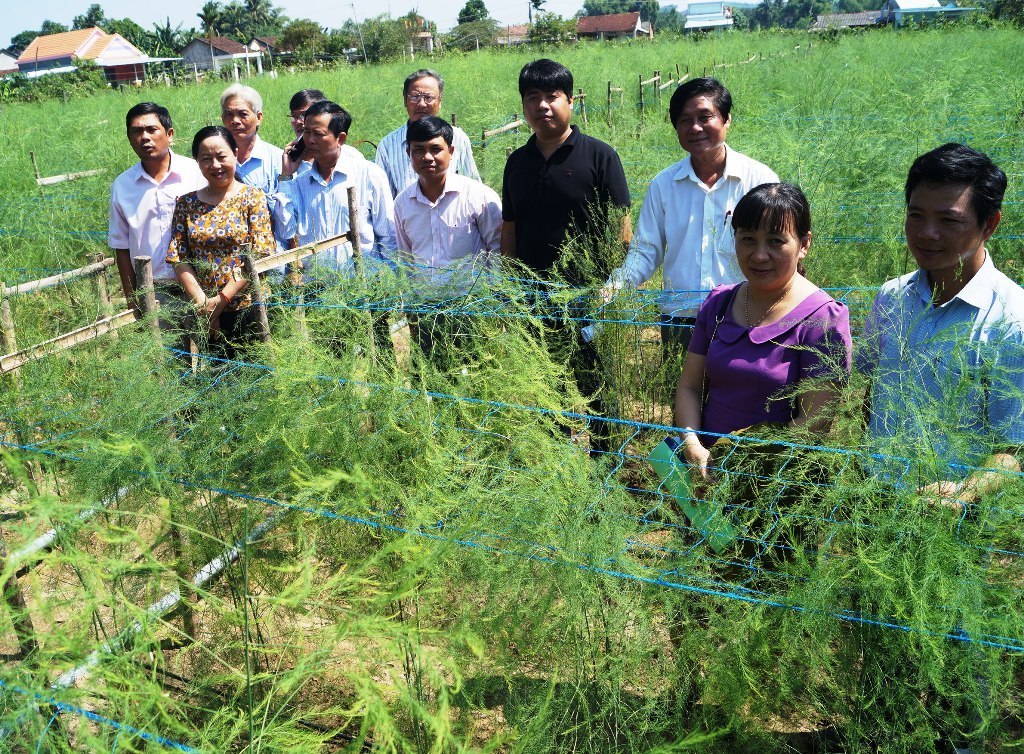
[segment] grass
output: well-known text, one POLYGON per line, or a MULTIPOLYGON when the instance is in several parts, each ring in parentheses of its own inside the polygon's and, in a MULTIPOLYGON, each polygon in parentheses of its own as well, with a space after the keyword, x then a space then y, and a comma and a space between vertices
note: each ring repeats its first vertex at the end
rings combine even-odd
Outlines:
MULTIPOLYGON (((310 340, 279 319, 273 344, 248 354, 249 365, 207 365, 195 376, 182 376, 141 330, 28 366, 22 387, 0 393, 5 433, 17 428, 35 447, 23 454, 6 445, 6 541, 12 551, 54 524, 74 527, 23 579, 41 648, 6 667, 1 680, 204 751, 589 752, 794 750, 834 729, 845 750, 931 751, 937 737, 966 737, 980 724, 990 750, 1012 750, 1021 739, 1020 706, 1020 479, 1008 485, 977 523, 925 505, 912 492, 867 474, 846 453, 794 452, 782 471, 754 455, 734 461, 712 498, 745 521, 746 540, 715 558, 662 495, 644 457, 663 432, 650 425, 624 428, 622 452, 595 463, 586 454, 583 400, 518 285, 500 279, 479 294, 480 308, 500 300, 503 316, 474 316, 464 370, 391 374, 355 352, 365 341, 365 321, 345 307, 364 293, 384 296, 388 283, 337 285, 309 315, 310 340), (277 511, 284 517, 263 539, 240 548, 239 564, 202 588, 189 587, 190 576, 277 511), (47 689, 56 678, 139 620, 142 628, 71 688, 47 689), (189 596, 190 609, 147 618, 146 607, 176 586, 189 596), (84 523, 77 515, 124 486, 127 495, 84 523), (24 473, 25 457, 44 466, 35 481, 24 473)), ((570 65, 589 97, 590 131, 620 150, 638 209, 650 177, 682 156, 662 112, 638 113, 632 88, 640 74, 758 60, 716 69, 737 100, 730 143, 805 187, 814 205, 811 277, 825 286, 874 285, 909 268, 901 239, 901 183, 913 155, 958 137, 994 155, 1012 177, 1004 221, 991 248, 1001 267, 1020 280, 1021 71, 1005 62, 1022 58, 1024 40, 1013 30, 953 28, 854 35, 828 42, 797 35, 740 35, 643 45, 585 45, 546 52, 570 65), (609 80, 629 90, 607 125, 600 105, 609 80)), ((219 85, 107 93, 88 100, 9 106, 0 120, 0 138, 13 147, 0 154, 0 266, 5 279, 40 276, 29 268, 78 266, 104 242, 86 233, 105 229, 107 185, 133 159, 119 124, 133 102, 148 97, 170 106, 182 146, 199 126, 216 121, 219 85), (107 174, 37 192, 29 169, 30 148, 46 174, 105 167, 107 174)), ((292 91, 312 85, 335 95, 356 117, 351 138, 377 140, 403 117, 398 89, 409 64, 262 79, 268 141, 287 141, 286 102, 292 91)), ((514 81, 527 53, 495 52, 434 60, 446 79, 445 106, 474 139, 518 109, 514 81)), ((52 709, 14 691, 0 697, 0 722, 15 750, 151 751, 161 747, 138 734, 71 713, 50 724, 52 709)), ((658 347, 652 330, 626 323, 602 335, 621 403, 635 420, 665 421, 651 377, 658 347)), ((11 300, 20 340, 24 345, 94 319, 98 311, 87 282, 64 291, 11 300)), ((506 148, 523 143, 519 132, 476 149, 485 180, 498 188, 506 148)), ((856 380, 833 439, 844 448, 858 448, 856 380)), ((635 319, 643 322, 652 305, 639 299, 635 319)), ((9 629, 0 652, 17 649, 9 629)))

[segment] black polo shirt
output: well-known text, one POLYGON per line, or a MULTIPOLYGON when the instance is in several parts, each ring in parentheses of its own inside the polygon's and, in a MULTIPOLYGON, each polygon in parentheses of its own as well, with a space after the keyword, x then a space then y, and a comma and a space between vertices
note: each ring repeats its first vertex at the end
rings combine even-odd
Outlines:
MULTIPOLYGON (((503 220, 515 222, 516 257, 546 278, 556 261, 567 238, 584 234, 589 237, 603 238, 609 206, 630 207, 630 196, 620 158, 613 148, 599 140, 582 133, 573 125, 566 141, 546 161, 536 144, 536 136, 531 136, 527 143, 510 155, 505 166, 503 184, 503 220)), ((571 267, 562 266, 567 279, 578 284, 589 281, 574 280, 571 267)), ((606 276, 611 270, 598 270, 597 274, 606 276)))

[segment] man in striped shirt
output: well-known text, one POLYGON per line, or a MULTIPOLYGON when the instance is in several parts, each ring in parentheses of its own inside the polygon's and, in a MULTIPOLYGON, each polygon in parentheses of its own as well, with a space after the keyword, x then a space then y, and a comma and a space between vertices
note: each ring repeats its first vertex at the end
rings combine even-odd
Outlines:
MULTIPOLYGON (((409 74, 404 83, 403 92, 408 121, 382 139, 378 145, 375 162, 387 174, 393 198, 409 186, 417 182, 417 176, 412 168, 407 149, 406 136, 408 124, 426 116, 437 116, 440 110, 443 93, 443 80, 437 72, 429 69, 422 69, 409 74)), ((457 173, 479 181, 480 176, 475 163, 469 138, 460 128, 454 127, 454 153, 452 159, 452 169, 457 173)))

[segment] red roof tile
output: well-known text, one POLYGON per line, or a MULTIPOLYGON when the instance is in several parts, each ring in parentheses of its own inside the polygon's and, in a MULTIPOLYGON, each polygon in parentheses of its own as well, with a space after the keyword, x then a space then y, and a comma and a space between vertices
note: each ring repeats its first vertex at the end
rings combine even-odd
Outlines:
POLYGON ((577 32, 583 34, 632 32, 637 28, 640 16, 639 12, 631 12, 594 16, 581 16, 578 21, 577 32))

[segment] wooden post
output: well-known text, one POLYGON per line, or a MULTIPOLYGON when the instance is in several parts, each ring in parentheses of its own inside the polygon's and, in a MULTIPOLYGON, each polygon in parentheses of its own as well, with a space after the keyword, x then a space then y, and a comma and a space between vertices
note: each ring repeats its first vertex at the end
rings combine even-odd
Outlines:
POLYGON ((661 77, 661 71, 656 69, 655 73, 655 77, 657 80, 655 85, 658 99, 658 104, 660 109, 662 102, 661 77))
POLYGON ((134 265, 136 273, 136 295, 141 313, 149 319, 150 328, 158 343, 162 343, 159 323, 157 315, 159 307, 156 299, 152 271, 151 258, 147 256, 140 256, 135 258, 134 265))
POLYGON ((678 63, 676 63, 675 66, 676 75, 676 79, 679 83, 682 80, 680 74, 680 68, 678 63))
POLYGON ((30 150, 29 152, 35 175, 37 185, 41 196, 45 198, 45 194, 41 183, 40 182, 41 175, 38 166, 37 160, 34 151, 30 150))
MULTIPOLYGON (((3 599, 8 607, 14 630, 18 641, 20 658, 23 662, 38 650, 38 644, 34 627, 24 594, 18 581, 17 575, 12 573, 9 579, 2 585, 3 599)), ((0 572, 4 568, 8 555, 5 541, 0 536, 0 572)))
MULTIPOLYGON (((361 250, 360 246, 359 219, 356 190, 355 186, 348 186, 349 224, 348 237, 353 249, 353 259, 357 274, 364 283, 366 279, 361 250)), ((371 363, 377 364, 376 343, 374 325, 374 313, 367 308, 367 316, 369 340, 369 350, 371 363)))
POLYGON ((266 343, 270 342, 270 331, 266 308, 265 298, 258 271, 255 268, 255 261, 250 253, 242 254, 242 267, 248 283, 248 291, 252 302, 250 305, 256 307, 256 319, 258 327, 258 332, 261 342, 266 343))
POLYGON ((451 120, 450 122, 453 127, 457 127, 457 114, 453 112, 451 115, 451 120))
MULTIPOLYGON (((18 349, 13 319, 8 299, 2 295, 6 285, 0 282, 0 333, 2 339, 3 350, 5 354, 16 353, 18 349)), ((23 383, 20 370, 16 370, 10 374, 10 384, 16 392, 21 390, 23 383)), ((36 465, 27 458, 23 463, 25 469, 34 482, 39 482, 41 477, 36 473, 36 465)), ((20 445, 28 445, 28 438, 23 428, 15 426, 15 438, 20 445)))
POLYGON ((349 186, 347 190, 349 220, 348 237, 353 249, 353 259, 357 274, 361 277, 364 277, 363 263, 360 245, 360 232, 356 190, 356 186, 349 186))
POLYGON ((607 98, 606 122, 610 127, 611 123, 611 117, 612 95, 612 83, 609 79, 608 83, 607 98))
MULTIPOLYGON (((96 293, 99 303, 99 311, 101 317, 106 317, 113 313, 112 301, 107 284, 106 271, 102 270, 96 274, 94 282, 96 293)), ((94 253, 87 256, 91 264, 97 264, 103 261, 104 257, 104 253, 94 253)), ((111 337, 115 339, 119 338, 119 333, 115 330, 111 332, 111 337)))
POLYGON ((639 85, 639 101, 641 114, 645 108, 644 92, 643 87, 643 75, 639 73, 638 77, 639 85))
POLYGON ((578 97, 580 101, 580 108, 581 118, 584 125, 587 125, 588 121, 587 118, 585 94, 581 87, 578 91, 578 97))

